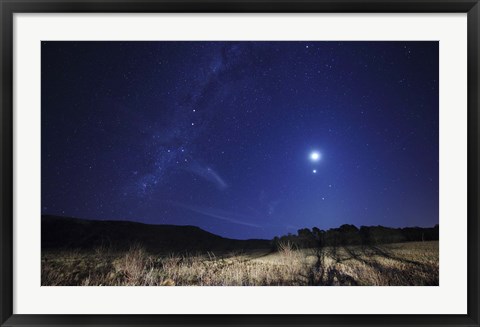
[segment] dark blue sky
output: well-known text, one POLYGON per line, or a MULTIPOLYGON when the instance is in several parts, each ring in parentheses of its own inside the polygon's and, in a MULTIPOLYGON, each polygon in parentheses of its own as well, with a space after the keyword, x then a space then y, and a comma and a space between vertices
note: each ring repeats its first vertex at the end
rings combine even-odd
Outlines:
POLYGON ((431 226, 438 223, 438 42, 42 42, 42 213, 97 219, 129 220, 159 224, 195 225, 222 236, 237 238, 269 238, 313 226, 325 229, 342 225, 431 226), (320 160, 312 160, 311 153, 320 153, 320 160))

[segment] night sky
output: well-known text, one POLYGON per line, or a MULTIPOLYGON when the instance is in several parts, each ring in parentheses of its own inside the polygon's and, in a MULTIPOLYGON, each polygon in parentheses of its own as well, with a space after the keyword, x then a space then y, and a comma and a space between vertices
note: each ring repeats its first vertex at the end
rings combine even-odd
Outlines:
POLYGON ((270 238, 306 227, 333 228, 343 224, 428 227, 438 223, 438 136, 438 42, 42 42, 42 213, 91 219, 128 220, 157 224, 195 225, 213 233, 232 238, 270 238))

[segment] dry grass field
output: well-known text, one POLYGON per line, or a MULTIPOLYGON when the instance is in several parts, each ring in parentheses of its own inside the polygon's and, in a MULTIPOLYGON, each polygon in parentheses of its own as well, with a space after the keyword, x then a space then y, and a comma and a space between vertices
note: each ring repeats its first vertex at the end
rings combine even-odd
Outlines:
POLYGON ((367 285, 439 285, 439 256, 438 241, 388 244, 373 246, 326 247, 320 250, 314 249, 305 249, 297 250, 288 244, 283 244, 278 252, 270 252, 263 250, 234 253, 214 253, 183 255, 154 255, 146 252, 138 245, 125 252, 118 252, 103 248, 92 251, 42 251, 42 285, 47 286, 61 285, 106 286, 182 286, 187 285, 210 286, 259 286, 282 285, 288 286, 367 285))

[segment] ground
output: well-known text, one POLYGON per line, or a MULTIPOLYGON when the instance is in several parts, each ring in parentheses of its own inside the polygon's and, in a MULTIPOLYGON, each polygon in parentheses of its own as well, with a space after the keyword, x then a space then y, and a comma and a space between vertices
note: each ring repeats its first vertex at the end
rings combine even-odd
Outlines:
POLYGON ((128 251, 115 251, 111 249, 99 248, 93 251, 70 250, 60 251, 42 251, 42 285, 126 285, 137 286, 144 285, 161 286, 185 285, 230 286, 240 285, 251 286, 261 286, 280 285, 291 286, 316 285, 320 286, 335 285, 351 286, 356 285, 439 285, 439 256, 438 241, 416 242, 363 246, 329 247, 321 249, 296 249, 288 244, 283 244, 278 251, 262 250, 254 250, 225 253, 176 254, 149 254, 140 246, 134 246, 128 251))

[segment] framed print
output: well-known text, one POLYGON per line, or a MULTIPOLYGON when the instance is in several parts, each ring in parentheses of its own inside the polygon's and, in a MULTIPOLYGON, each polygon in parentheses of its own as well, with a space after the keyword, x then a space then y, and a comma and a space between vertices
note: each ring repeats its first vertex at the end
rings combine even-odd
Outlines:
POLYGON ((164 2, 39 1, 2 1, 2 106, 1 183, 2 187, 1 326, 36 325, 357 325, 426 325, 478 326, 478 10, 478 1, 376 2, 347 1, 273 2, 220 1, 164 2))

